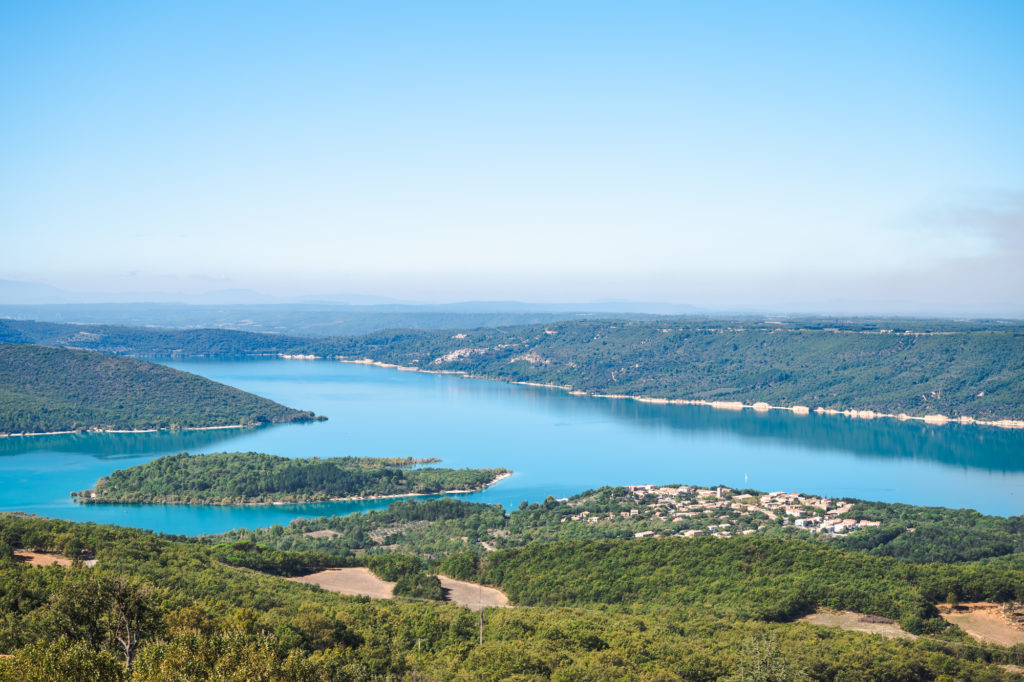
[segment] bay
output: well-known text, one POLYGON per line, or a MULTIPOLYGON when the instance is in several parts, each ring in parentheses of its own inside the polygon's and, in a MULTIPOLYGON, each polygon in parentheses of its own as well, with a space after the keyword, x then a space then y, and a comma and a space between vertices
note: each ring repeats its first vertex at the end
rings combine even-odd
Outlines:
POLYGON ((93 434, 0 438, 0 511, 22 511, 51 517, 141 527, 168 533, 193 535, 287 523, 294 518, 348 513, 386 507, 392 500, 298 505, 211 507, 184 505, 76 505, 68 493, 92 487, 98 478, 114 470, 178 452, 259 451, 291 457, 332 456, 437 457, 450 467, 508 467, 516 474, 485 491, 458 497, 515 508, 521 501, 537 502, 549 495, 563 497, 604 485, 680 483, 801 492, 977 510, 1006 516, 1024 513, 1024 432, 958 424, 940 425, 783 412, 723 411, 706 407, 659 405, 569 395, 556 390, 334 362, 267 359, 163 360, 166 364, 329 417, 328 421, 244 429, 134 434, 93 434))

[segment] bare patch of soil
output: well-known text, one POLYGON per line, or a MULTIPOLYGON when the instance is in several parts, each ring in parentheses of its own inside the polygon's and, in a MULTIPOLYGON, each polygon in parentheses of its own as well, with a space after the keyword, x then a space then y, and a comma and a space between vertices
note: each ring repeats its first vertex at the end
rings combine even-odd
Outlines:
POLYGON ((439 579, 447 601, 453 602, 472 609, 478 609, 482 607, 500 607, 507 608, 511 606, 506 595, 498 589, 458 580, 438 575, 439 579))
POLYGON ((892 638, 916 639, 916 636, 903 630, 898 623, 884 618, 862 614, 850 611, 835 612, 822 610, 801 618, 797 622, 805 622, 815 625, 837 627, 846 630, 877 634, 892 638))
POLYGON ((17 550, 14 555, 14 560, 28 563, 34 566, 45 566, 56 565, 68 567, 72 565, 72 560, 62 555, 24 550, 17 550))
POLYGON ((1024 644, 1024 630, 1009 617, 1003 605, 985 602, 964 603, 954 609, 948 604, 937 604, 941 616, 949 622, 958 626, 976 640, 1008 647, 1018 644, 1024 644))
POLYGON ((395 583, 385 581, 379 578, 366 567, 331 569, 300 577, 288 578, 292 581, 317 585, 326 590, 346 595, 365 596, 373 598, 389 599, 393 597, 393 590, 395 583))
MULTIPOLYGON (((366 568, 351 568, 331 569, 304 576, 288 578, 292 581, 316 585, 326 590, 341 594, 384 599, 393 598, 393 590, 395 583, 382 580, 366 568)), ((485 607, 510 607, 509 600, 500 590, 442 576, 438 576, 447 601, 474 609, 485 607)))
POLYGON ((328 529, 319 530, 303 533, 304 536, 316 539, 330 539, 341 535, 338 532, 328 529))

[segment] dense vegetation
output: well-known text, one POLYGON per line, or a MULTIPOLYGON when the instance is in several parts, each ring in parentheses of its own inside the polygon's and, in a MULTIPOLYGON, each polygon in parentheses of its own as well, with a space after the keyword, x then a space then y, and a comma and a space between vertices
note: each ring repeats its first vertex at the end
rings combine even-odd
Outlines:
POLYGON ((983 515, 973 510, 914 506, 905 504, 858 501, 850 516, 883 522, 881 526, 861 531, 839 541, 842 546, 852 549, 867 551, 874 555, 891 556, 917 562, 961 562, 1024 552, 1024 515, 1007 518, 983 515))
POLYGON ((617 540, 538 543, 489 555, 481 572, 484 579, 503 588, 515 603, 532 605, 655 604, 684 609, 703 609, 724 617, 778 621, 790 620, 820 607, 859 611, 897 619, 909 631, 917 633, 944 629, 932 604, 945 600, 952 592, 962 601, 1024 601, 1024 574, 1020 570, 980 565, 914 564, 856 553, 798 540, 746 537, 725 539, 718 538, 617 540))
POLYGON ((210 556, 223 563, 232 566, 245 568, 276 576, 291 577, 305 575, 332 568, 338 568, 359 565, 352 558, 315 551, 303 552, 284 551, 246 541, 239 541, 231 543, 214 545, 210 556))
POLYGON ((185 330, 137 328, 108 325, 86 325, 7 320, 0 320, 0 342, 77 348, 119 355, 164 356, 222 356, 275 354, 302 347, 309 339, 275 334, 215 329, 191 329, 185 330))
POLYGON ((203 427, 311 420, 314 414, 291 409, 264 398, 184 372, 142 360, 68 349, 16 344, 0 344, 0 433, 14 433, 104 429, 128 430, 203 427))
POLYGON ((341 596, 217 561, 216 549, 191 540, 130 529, 0 515, 0 540, 6 547, 63 551, 76 557, 84 549, 97 558, 96 567, 34 568, 0 554, 0 651, 13 657, 0 660, 0 680, 54 679, 223 680, 520 679, 599 680, 622 678, 642 680, 668 679, 959 680, 1021 679, 1014 673, 989 663, 1017 662, 1018 651, 970 645, 953 629, 911 642, 774 620, 787 605, 825 598, 840 607, 877 604, 883 613, 898 613, 925 630, 942 626, 930 618, 928 599, 947 580, 984 595, 1021 578, 1015 573, 990 574, 973 567, 922 567, 791 541, 770 539, 691 542, 660 541, 547 544, 497 554, 479 568, 524 600, 580 604, 487 611, 481 645, 476 614, 460 607, 417 600, 376 601, 341 596), (666 580, 681 580, 697 593, 692 597, 670 585, 658 596, 666 580), (855 568, 835 582, 841 565, 855 568), (770 667, 777 677, 755 676, 770 667), (535 588, 524 576, 536 574, 535 588))
MULTIPOLYGON (((460 579, 482 580, 501 586, 519 603, 557 605, 648 603, 677 607, 719 604, 725 609, 741 609, 735 615, 776 620, 793 618, 820 606, 857 609, 902 620, 909 628, 921 628, 916 619, 936 617, 929 605, 953 595, 960 601, 992 600, 1007 601, 1024 599, 1024 555, 995 552, 983 556, 1001 556, 1007 561, 970 563, 961 554, 953 557, 962 567, 935 563, 913 566, 914 560, 943 548, 941 537, 926 535, 901 557, 904 562, 850 553, 843 548, 858 549, 857 538, 870 537, 876 529, 863 529, 844 538, 825 540, 797 529, 774 526, 762 534, 743 538, 672 538, 619 541, 652 524, 642 521, 565 524, 560 519, 582 510, 620 510, 611 487, 570 499, 588 502, 580 506, 555 501, 525 506, 506 515, 500 507, 452 500, 406 501, 393 504, 388 510, 353 516, 295 520, 289 527, 240 532, 255 542, 305 549, 297 554, 313 553, 310 548, 352 560, 352 550, 398 550, 434 560, 441 572, 460 579), (333 529, 334 537, 308 537, 310 530, 333 529), (492 553, 483 551, 480 540, 509 549, 492 553), (715 575, 731 572, 734 579, 724 582, 715 575), (741 610, 757 603, 757 613, 741 610)), ((903 519, 929 515, 936 526, 956 527, 965 511, 858 502, 848 516, 880 516, 902 506, 903 519)), ((420 560, 408 554, 368 554, 370 567, 388 581, 425 570, 420 560)), ((1001 534, 1020 520, 970 514, 973 519, 1001 534)))
POLYGON ((377 361, 434 370, 459 371, 494 379, 558 384, 582 391, 667 398, 754 402, 923 415, 934 413, 990 419, 1024 419, 1024 328, 1020 324, 923 320, 727 319, 685 317, 650 321, 608 320, 576 320, 529 326, 453 331, 388 330, 355 337, 305 338, 216 330, 164 331, 0 321, 0 340, 66 345, 130 354, 187 354, 204 355, 297 353, 377 361))
POLYGON ((253 531, 235 531, 208 539, 213 542, 252 541, 281 550, 326 553, 345 557, 359 551, 400 551, 432 559, 465 552, 483 555, 490 550, 516 548, 540 542, 633 538, 635 533, 648 531, 667 538, 689 528, 705 528, 723 513, 730 514, 730 530, 752 529, 756 536, 795 538, 818 543, 829 543, 845 549, 919 563, 934 562, 959 563, 1024 554, 1024 517, 994 517, 973 511, 851 500, 852 508, 842 517, 880 521, 881 526, 860 529, 841 537, 830 537, 795 528, 791 520, 754 518, 746 511, 726 510, 678 519, 658 517, 656 500, 637 502, 621 488, 606 487, 559 501, 549 498, 544 503, 524 504, 507 514, 501 506, 446 499, 395 502, 388 509, 359 514, 295 520, 285 528, 279 525, 253 531), (590 515, 586 523, 571 521, 586 511, 590 515))
POLYGON ((662 398, 752 402, 898 413, 1024 419, 1024 328, 1014 327, 942 324, 932 326, 893 321, 883 323, 813 324, 803 320, 780 324, 663 320, 654 322, 584 321, 554 323, 549 326, 470 331, 461 336, 445 332, 382 332, 352 339, 310 344, 315 354, 363 357, 394 364, 463 372, 496 379, 557 384, 588 392, 637 395, 662 398))
POLYGON ((76 493, 76 500, 86 503, 223 504, 318 501, 349 497, 364 497, 409 494, 429 494, 455 490, 474 490, 483 488, 508 470, 502 469, 479 469, 411 468, 415 465, 436 460, 357 458, 352 457, 295 459, 253 452, 239 453, 193 454, 184 453, 155 459, 143 464, 118 470, 99 480, 93 490, 76 493))

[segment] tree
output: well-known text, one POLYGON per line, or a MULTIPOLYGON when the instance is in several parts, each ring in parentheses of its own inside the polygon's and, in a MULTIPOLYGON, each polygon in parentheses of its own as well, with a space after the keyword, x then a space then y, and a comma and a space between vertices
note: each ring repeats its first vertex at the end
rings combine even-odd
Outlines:
POLYGON ((112 639, 118 643, 123 650, 125 658, 125 669, 130 670, 136 651, 141 640, 156 631, 160 625, 160 617, 154 603, 153 591, 150 587, 130 578, 119 576, 108 583, 109 616, 111 621, 110 630, 112 639))
POLYGON ((769 633, 762 634, 750 637, 746 642, 740 658, 739 670, 729 678, 733 682, 789 682, 808 678, 806 674, 786 661, 774 637, 769 633))

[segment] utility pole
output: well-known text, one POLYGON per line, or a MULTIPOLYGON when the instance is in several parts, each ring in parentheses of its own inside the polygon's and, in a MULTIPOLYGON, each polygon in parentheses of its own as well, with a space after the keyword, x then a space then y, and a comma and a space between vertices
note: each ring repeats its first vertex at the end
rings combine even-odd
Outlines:
POLYGON ((482 585, 478 585, 478 598, 480 609, 479 632, 479 644, 482 645, 483 641, 484 608, 482 597, 482 585))

